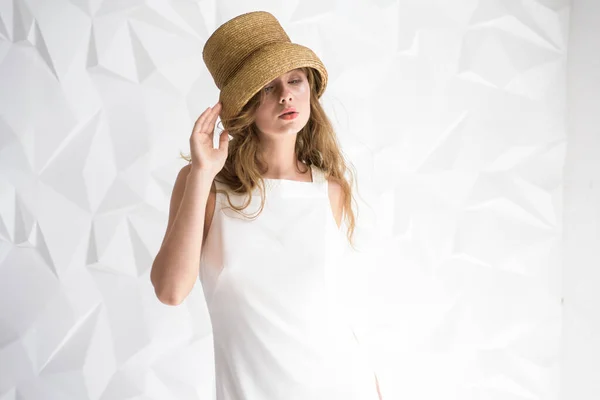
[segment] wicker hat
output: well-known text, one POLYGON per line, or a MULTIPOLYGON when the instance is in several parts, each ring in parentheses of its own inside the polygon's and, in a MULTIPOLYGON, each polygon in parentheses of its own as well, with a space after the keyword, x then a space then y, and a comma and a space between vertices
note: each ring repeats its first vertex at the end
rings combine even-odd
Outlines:
POLYGON ((265 85, 279 76, 291 70, 302 67, 313 67, 321 77, 316 96, 321 97, 326 87, 328 75, 325 66, 312 50, 304 46, 292 42, 276 18, 270 13, 263 11, 254 11, 237 16, 218 27, 207 40, 203 49, 203 59, 217 86, 220 90, 220 99, 222 103, 221 118, 226 119, 236 116, 250 99, 265 85))

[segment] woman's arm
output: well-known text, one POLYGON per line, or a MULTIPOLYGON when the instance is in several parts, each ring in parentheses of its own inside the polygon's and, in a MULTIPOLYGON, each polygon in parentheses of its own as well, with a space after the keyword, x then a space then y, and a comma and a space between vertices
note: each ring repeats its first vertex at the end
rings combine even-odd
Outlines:
POLYGON ((153 263, 150 278, 158 298, 162 303, 170 305, 179 305, 191 291, 198 277, 201 251, 204 235, 205 218, 211 190, 211 184, 214 189, 213 178, 187 165, 180 170, 174 186, 170 204, 169 221, 161 247, 153 263))

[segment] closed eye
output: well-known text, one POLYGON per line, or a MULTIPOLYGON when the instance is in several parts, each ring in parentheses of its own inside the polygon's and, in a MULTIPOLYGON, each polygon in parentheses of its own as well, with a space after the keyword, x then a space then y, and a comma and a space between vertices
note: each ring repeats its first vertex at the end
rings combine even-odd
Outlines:
MULTIPOLYGON (((300 79, 295 79, 289 82, 294 83, 299 83, 303 81, 300 79)), ((268 91, 268 89, 272 89, 274 87, 272 86, 267 86, 266 88, 265 86, 265 91, 268 91)))

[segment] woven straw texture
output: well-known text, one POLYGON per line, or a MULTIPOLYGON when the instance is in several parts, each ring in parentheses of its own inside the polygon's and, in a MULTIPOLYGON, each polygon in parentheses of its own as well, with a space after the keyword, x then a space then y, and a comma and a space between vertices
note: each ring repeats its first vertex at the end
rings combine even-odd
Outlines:
POLYGON ((222 102, 221 119, 228 119, 237 115, 252 96, 272 80, 290 70, 301 67, 313 67, 321 77, 321 83, 317 89, 317 96, 321 97, 326 88, 328 76, 326 68, 316 54, 309 48, 292 42, 276 18, 270 13, 263 11, 254 11, 237 16, 218 27, 206 41, 203 51, 203 59, 217 86, 220 90, 220 101, 222 102))

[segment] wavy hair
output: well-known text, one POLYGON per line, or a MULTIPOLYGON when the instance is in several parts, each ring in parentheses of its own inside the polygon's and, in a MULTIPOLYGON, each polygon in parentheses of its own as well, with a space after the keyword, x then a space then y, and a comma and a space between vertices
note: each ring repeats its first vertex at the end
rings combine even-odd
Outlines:
MULTIPOLYGON (((297 134, 295 152, 297 159, 308 166, 313 165, 324 171, 326 178, 339 183, 343 192, 343 217, 346 221, 347 230, 346 237, 354 248, 354 234, 356 223, 352 205, 357 205, 351 190, 355 180, 355 174, 351 163, 345 160, 332 125, 316 96, 316 88, 320 83, 320 76, 310 67, 299 68, 305 73, 310 87, 310 116, 308 122, 297 134)), ((265 164, 260 158, 258 129, 255 123, 255 112, 261 103, 264 91, 260 89, 246 104, 236 117, 220 121, 231 137, 229 143, 228 154, 223 169, 216 175, 215 180, 226 185, 236 194, 246 194, 249 195, 239 208, 232 203, 228 191, 220 190, 216 191, 226 194, 230 207, 240 214, 251 202, 253 188, 260 188, 261 202, 260 208, 253 218, 257 217, 264 208, 265 200, 265 184, 258 167, 265 164)), ((180 154, 186 161, 191 162, 191 155, 180 154)))

